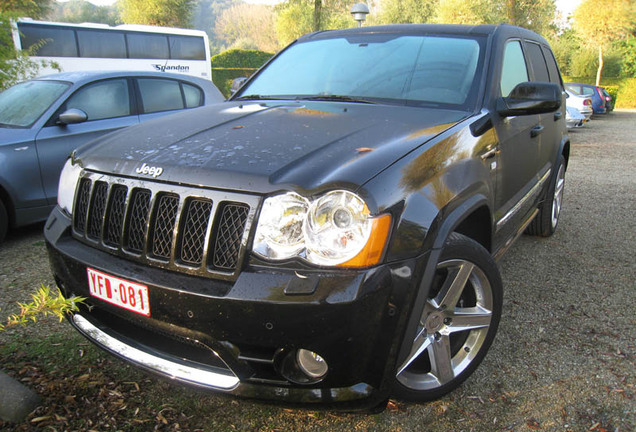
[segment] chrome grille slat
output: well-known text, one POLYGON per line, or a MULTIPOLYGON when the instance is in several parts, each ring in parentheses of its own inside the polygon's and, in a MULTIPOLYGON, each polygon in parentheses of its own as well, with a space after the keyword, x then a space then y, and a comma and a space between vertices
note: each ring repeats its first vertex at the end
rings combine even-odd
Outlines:
POLYGON ((94 247, 129 260, 178 272, 225 280, 234 280, 238 275, 246 252, 247 242, 255 211, 260 201, 259 196, 115 177, 86 171, 81 177, 74 205, 73 232, 74 237, 94 247))

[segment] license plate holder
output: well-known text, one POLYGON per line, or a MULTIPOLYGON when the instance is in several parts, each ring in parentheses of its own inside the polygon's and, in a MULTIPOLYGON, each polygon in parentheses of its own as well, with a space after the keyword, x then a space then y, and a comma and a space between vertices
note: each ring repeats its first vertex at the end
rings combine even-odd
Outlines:
POLYGON ((148 287, 144 285, 136 283, 104 273, 91 268, 87 267, 89 290, 92 296, 117 306, 145 316, 150 316, 150 306, 148 296, 148 287))

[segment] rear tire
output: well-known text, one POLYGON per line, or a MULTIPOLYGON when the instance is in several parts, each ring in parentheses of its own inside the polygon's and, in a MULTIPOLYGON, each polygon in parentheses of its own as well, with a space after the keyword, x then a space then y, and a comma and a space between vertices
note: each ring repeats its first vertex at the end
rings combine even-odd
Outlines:
POLYGON ((5 207, 3 202, 1 200, 0 203, 0 241, 1 243, 4 239, 8 229, 8 215, 5 207))
POLYGON ((556 168, 557 173, 551 184, 545 199, 538 208, 539 212, 534 219, 526 229, 526 234, 543 237, 548 237, 554 234, 557 227, 560 214, 561 213, 565 182, 565 159, 561 154, 556 168))
POLYGON ((455 389, 471 375, 485 356, 495 336, 501 315, 503 291, 499 270, 490 253, 477 242, 461 234, 452 233, 443 248, 427 301, 423 310, 411 312, 420 315, 420 320, 414 341, 404 341, 410 345, 410 352, 405 361, 398 365, 393 386, 393 395, 401 399, 420 402, 434 400, 455 389))

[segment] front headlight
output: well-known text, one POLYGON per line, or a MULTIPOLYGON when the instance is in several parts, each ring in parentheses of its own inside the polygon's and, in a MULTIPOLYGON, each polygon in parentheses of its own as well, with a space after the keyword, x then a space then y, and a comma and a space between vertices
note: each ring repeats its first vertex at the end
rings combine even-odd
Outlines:
POLYGON ((329 266, 363 267, 377 264, 381 258, 389 234, 391 218, 388 214, 372 218, 364 201, 352 192, 340 190, 327 193, 312 202, 293 192, 268 198, 264 202, 256 231, 253 251, 264 258, 278 260, 300 257, 314 264, 329 266))
POLYGON ((82 169, 79 164, 74 164, 72 158, 69 158, 66 162, 63 168, 59 179, 57 201, 60 208, 70 215, 72 212, 73 200, 78 179, 82 169))

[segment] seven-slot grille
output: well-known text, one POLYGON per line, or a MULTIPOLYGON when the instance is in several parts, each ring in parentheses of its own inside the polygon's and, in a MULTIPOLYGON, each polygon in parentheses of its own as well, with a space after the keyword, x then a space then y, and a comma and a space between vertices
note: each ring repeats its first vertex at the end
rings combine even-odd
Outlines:
POLYGON ((89 173, 80 180, 75 199, 73 230, 75 236, 111 253, 157 266, 187 273, 228 278, 238 274, 254 209, 257 204, 257 198, 253 196, 114 178, 89 173))

